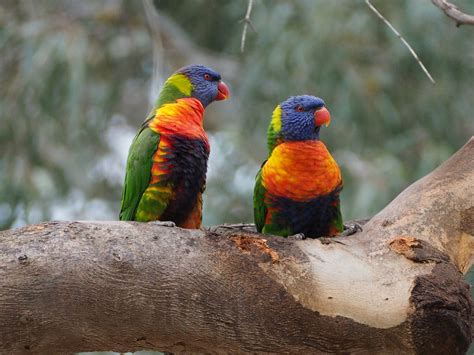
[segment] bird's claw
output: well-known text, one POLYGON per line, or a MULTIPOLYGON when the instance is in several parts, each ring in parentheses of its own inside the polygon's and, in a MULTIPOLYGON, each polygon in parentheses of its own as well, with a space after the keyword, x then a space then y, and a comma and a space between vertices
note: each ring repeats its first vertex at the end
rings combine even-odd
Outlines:
POLYGON ((151 221, 147 223, 151 223, 158 226, 169 227, 176 227, 176 224, 174 222, 170 221, 151 221))
POLYGON ((357 223, 353 223, 348 225, 344 224, 344 231, 339 235, 342 236, 350 236, 357 233, 358 232, 362 232, 363 230, 361 225, 357 223))
POLYGON ((346 244, 342 242, 336 237, 321 237, 317 239, 324 245, 328 245, 332 243, 338 243, 343 245, 347 245, 346 244))
POLYGON ((287 237, 289 238, 287 239, 296 240, 302 240, 306 239, 306 237, 303 233, 297 233, 299 234, 295 234, 287 237))

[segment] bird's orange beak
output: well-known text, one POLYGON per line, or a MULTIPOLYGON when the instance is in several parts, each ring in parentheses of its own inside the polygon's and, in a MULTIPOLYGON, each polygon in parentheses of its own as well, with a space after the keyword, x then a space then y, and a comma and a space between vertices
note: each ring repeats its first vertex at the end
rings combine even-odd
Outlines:
POLYGON ((329 126, 331 119, 331 117, 329 111, 325 108, 327 107, 323 107, 315 111, 314 115, 315 119, 315 125, 318 127, 323 125, 323 123, 326 127, 329 126))
POLYGON ((217 100, 218 101, 227 99, 230 95, 229 89, 227 85, 222 81, 221 80, 218 84, 218 93, 215 100, 217 100))

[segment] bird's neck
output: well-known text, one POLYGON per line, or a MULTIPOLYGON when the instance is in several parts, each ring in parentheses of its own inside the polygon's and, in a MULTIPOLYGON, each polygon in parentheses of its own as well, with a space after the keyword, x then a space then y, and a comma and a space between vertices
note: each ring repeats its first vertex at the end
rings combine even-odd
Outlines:
POLYGON ((199 138, 200 137, 205 138, 205 133, 203 127, 204 108, 199 100, 192 98, 181 98, 172 103, 163 104, 157 109, 153 118, 149 121, 148 126, 157 133, 164 134, 178 134, 186 136, 199 138))
MULTIPOLYGON (((286 143, 292 143, 301 142, 302 140, 300 137, 296 137, 293 139, 289 138, 285 139, 279 135, 269 131, 268 136, 267 145, 269 152, 269 156, 270 156, 275 148, 281 144, 286 143)), ((313 143, 316 144, 318 143, 316 142, 320 142, 319 133, 319 126, 309 139, 307 139, 303 141, 309 144, 313 143)))
POLYGON ((193 87, 189 79, 183 74, 175 74, 170 77, 167 80, 164 84, 163 87, 155 104, 155 109, 159 109, 162 105, 176 102, 177 99, 183 98, 187 98, 191 97, 193 87))

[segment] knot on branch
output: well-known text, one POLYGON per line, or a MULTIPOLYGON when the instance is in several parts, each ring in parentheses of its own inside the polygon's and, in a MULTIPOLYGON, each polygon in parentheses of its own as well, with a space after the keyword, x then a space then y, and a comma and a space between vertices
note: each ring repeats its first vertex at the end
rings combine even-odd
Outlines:
POLYGON ((244 252, 250 253, 252 251, 252 247, 256 247, 260 252, 271 257, 272 263, 276 263, 280 261, 279 254, 268 246, 267 240, 249 235, 234 235, 229 237, 236 245, 238 249, 244 252))
POLYGON ((390 249, 398 254, 404 255, 407 258, 415 262, 425 263, 428 262, 449 262, 449 256, 435 248, 428 243, 422 240, 419 240, 411 236, 398 236, 390 241, 389 244, 390 249))

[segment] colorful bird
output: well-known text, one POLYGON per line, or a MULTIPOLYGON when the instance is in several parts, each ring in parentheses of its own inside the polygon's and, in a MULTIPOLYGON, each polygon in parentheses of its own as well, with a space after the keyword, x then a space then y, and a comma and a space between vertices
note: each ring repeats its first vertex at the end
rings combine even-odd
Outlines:
POLYGON ((254 216, 256 227, 259 232, 287 237, 299 233, 311 238, 334 236, 343 231, 343 225, 339 195, 342 188, 342 181, 340 169, 322 141, 319 138, 320 126, 330 124, 330 115, 323 100, 313 96, 303 95, 289 98, 275 108, 268 130, 268 141, 269 157, 263 164, 257 175, 254 191, 254 216))
POLYGON ((120 220, 147 221, 170 221, 181 227, 193 229, 200 227, 202 219, 202 194, 205 188, 207 165, 210 149, 208 139, 203 127, 203 117, 206 106, 216 100, 226 100, 229 96, 229 89, 216 71, 201 65, 190 65, 179 70, 167 79, 160 93, 155 106, 135 137, 130 148, 127 163, 120 215, 120 220))

